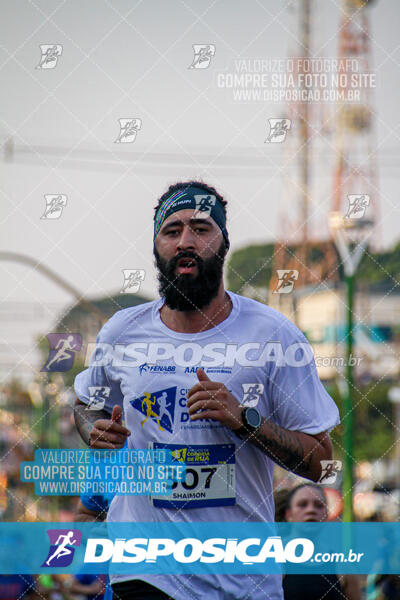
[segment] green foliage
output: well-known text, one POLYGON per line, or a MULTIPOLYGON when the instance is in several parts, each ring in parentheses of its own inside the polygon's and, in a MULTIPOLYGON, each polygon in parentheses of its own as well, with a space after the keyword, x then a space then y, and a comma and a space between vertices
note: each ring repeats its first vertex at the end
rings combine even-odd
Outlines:
POLYGON ((232 253, 227 265, 227 275, 228 289, 236 293, 240 293, 247 284, 257 287, 267 286, 272 274, 274 245, 272 244, 265 244, 263 245, 253 245, 238 250, 232 253))
MULTIPOLYGON (((375 460, 380 457, 389 458, 393 456, 394 431, 392 405, 387 398, 387 394, 390 383, 372 383, 365 387, 354 389, 354 433, 353 444, 355 461, 370 460, 375 460)), ((270 244, 246 246, 232 253, 227 266, 227 288, 237 293, 243 293, 243 288, 248 284, 267 288, 272 274, 274 245, 270 244)), ((385 285, 392 289, 400 279, 400 241, 392 250, 373 254, 365 253, 357 274, 357 281, 362 283, 385 285)), ((332 384, 329 391, 339 407, 342 424, 331 433, 336 457, 343 457, 343 420, 345 416, 343 400, 336 385, 332 384)), ((317 259, 318 247, 310 260, 317 259)))
POLYGON ((389 251, 373 254, 367 252, 364 256, 357 273, 357 278, 359 281, 363 281, 371 283, 384 283, 393 286, 400 280, 400 241, 389 251))
MULTIPOLYGON (((367 460, 375 460, 382 457, 387 458, 393 457, 394 429, 392 404, 388 399, 388 390, 392 384, 386 383, 372 383, 364 387, 357 386, 353 391, 354 397, 353 424, 353 455, 356 462, 367 460)), ((330 385, 328 391, 338 406, 342 423, 331 434, 335 457, 344 459, 344 429, 343 425, 346 415, 344 408, 344 400, 341 396, 336 385, 330 385)))
POLYGON ((69 371, 61 373, 64 383, 65 387, 69 387, 73 388, 74 384, 75 378, 80 372, 87 368, 84 364, 84 360, 80 360, 80 356, 75 358, 72 368, 69 371))
MULTIPOLYGON (((262 245, 253 245, 242 248, 232 253, 227 264, 227 276, 228 288, 234 292, 240 293, 245 285, 249 284, 257 287, 267 287, 272 273, 274 244, 264 244, 262 245)), ((357 276, 357 281, 372 284, 385 284, 392 287, 400 280, 400 241, 391 250, 377 253, 366 252, 358 269, 357 276)), ((315 261, 324 256, 321 250, 317 245, 310 250, 309 261, 315 261)), ((289 254, 296 253, 293 247, 289 254)))

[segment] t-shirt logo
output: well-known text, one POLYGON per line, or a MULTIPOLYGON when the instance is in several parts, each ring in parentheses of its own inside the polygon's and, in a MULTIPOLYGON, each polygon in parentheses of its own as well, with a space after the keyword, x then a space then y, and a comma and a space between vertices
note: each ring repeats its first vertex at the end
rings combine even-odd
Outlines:
POLYGON ((147 392, 142 396, 131 401, 130 404, 137 410, 142 413, 145 417, 140 423, 142 428, 149 422, 154 421, 158 424, 158 430, 173 433, 173 429, 175 410, 175 403, 177 386, 169 388, 154 392, 147 392))

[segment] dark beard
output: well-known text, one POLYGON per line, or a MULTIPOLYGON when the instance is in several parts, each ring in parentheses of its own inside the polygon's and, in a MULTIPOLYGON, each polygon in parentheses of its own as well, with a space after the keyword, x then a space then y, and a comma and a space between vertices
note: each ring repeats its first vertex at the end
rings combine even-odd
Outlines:
POLYGON ((182 251, 170 261, 162 259, 154 247, 155 260, 158 271, 159 290, 160 296, 165 298, 166 305, 171 309, 186 312, 199 310, 210 304, 211 300, 217 296, 223 274, 223 267, 226 251, 224 239, 218 251, 212 258, 204 260, 192 251, 182 251), (183 258, 193 258, 196 262, 198 272, 196 276, 189 274, 176 274, 177 262, 183 258))

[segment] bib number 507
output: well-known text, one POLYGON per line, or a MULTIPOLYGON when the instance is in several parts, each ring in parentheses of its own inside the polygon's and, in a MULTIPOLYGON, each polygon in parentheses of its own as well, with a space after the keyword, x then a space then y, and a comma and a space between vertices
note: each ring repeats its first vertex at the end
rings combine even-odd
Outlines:
MULTIPOLYGON (((186 476, 185 481, 179 482, 185 490, 192 490, 196 488, 199 484, 200 479, 199 472, 206 474, 204 485, 203 484, 204 489, 209 489, 211 484, 211 480, 217 469, 216 467, 203 467, 199 469, 186 468, 186 476)), ((172 489, 175 489, 179 483, 175 481, 172 485, 172 489)))

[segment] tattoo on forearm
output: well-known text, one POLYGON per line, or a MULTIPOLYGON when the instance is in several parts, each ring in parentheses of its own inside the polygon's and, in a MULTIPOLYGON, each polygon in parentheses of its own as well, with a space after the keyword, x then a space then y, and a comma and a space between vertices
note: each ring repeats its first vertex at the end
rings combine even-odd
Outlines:
POLYGON ((85 405, 81 404, 74 405, 74 417, 76 426, 79 433, 84 442, 90 447, 90 434, 93 428, 95 422, 100 419, 110 419, 110 414, 104 410, 92 410, 88 411, 85 405))
POLYGON ((255 433, 248 436, 247 439, 268 455, 273 460, 280 466, 301 476, 309 477, 312 469, 312 451, 306 451, 302 443, 298 438, 295 432, 288 431, 267 419, 263 419, 262 425, 255 433))

